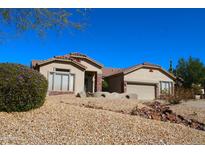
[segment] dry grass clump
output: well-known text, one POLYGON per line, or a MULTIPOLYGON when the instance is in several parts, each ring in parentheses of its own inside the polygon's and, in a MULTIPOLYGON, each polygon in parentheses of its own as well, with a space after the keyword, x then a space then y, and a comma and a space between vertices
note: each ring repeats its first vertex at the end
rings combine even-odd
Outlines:
POLYGON ((162 97, 160 98, 170 103, 171 104, 178 104, 183 102, 181 101, 187 101, 194 98, 194 93, 192 89, 186 89, 181 87, 177 87, 179 88, 175 89, 174 96, 173 94, 169 94, 165 91, 163 95, 159 96, 162 97))

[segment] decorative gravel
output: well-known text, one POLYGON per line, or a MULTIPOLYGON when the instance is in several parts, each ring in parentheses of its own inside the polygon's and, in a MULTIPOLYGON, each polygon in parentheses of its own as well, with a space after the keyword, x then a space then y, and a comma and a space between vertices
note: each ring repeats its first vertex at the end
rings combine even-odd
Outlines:
POLYGON ((191 101, 185 102, 181 104, 175 105, 170 105, 170 108, 175 112, 178 114, 182 115, 190 119, 194 119, 199 121, 203 123, 205 123, 205 100, 193 100, 191 101))
POLYGON ((112 111, 104 110, 105 109, 115 110, 117 111, 122 110, 128 112, 134 106, 139 105, 137 106, 143 105, 135 100, 115 100, 100 98, 92 99, 94 98, 79 98, 64 96, 50 96, 41 108, 26 112, 16 113, 18 112, 10 113, 0 112, 0 143, 3 144, 205 144, 205 132, 189 128, 181 125, 147 119, 136 116, 132 116, 127 114, 117 113, 112 111), (82 104, 87 102, 94 103, 104 108, 100 109, 85 108, 82 104))

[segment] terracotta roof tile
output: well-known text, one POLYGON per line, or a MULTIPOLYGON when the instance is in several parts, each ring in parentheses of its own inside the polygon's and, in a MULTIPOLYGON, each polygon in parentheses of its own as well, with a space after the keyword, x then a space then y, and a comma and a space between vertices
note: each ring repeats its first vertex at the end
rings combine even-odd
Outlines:
POLYGON ((31 65, 32 63, 32 67, 33 69, 36 65, 37 64, 42 62, 42 60, 32 60, 31 65))
POLYGON ((86 55, 78 52, 72 52, 68 55, 74 56, 87 57, 86 55))
POLYGON ((84 67, 86 67, 80 63, 80 59, 86 59, 92 62, 93 63, 94 63, 98 66, 102 68, 103 66, 103 65, 97 62, 83 54, 77 52, 73 52, 73 53, 66 54, 61 56, 55 56, 52 58, 45 60, 32 60, 32 67, 34 68, 37 64, 39 65, 46 62, 54 59, 69 60, 79 64, 80 65, 84 67))
POLYGON ((102 69, 103 65, 89 57, 81 53, 76 52, 72 52, 74 53, 71 53, 64 56, 69 56, 73 58, 76 58, 79 59, 77 58, 81 59, 85 59, 101 67, 102 69))
POLYGON ((102 69, 103 75, 104 77, 109 76, 113 74, 116 74, 122 71, 124 69, 118 68, 104 68, 102 69))
POLYGON ((176 77, 165 70, 163 69, 162 68, 160 65, 152 64, 153 63, 143 62, 145 63, 138 64, 127 68, 121 69, 110 68, 110 71, 109 69, 105 69, 103 73, 103 76, 106 77, 114 75, 121 73, 127 74, 128 73, 139 68, 145 67, 154 68, 160 69, 161 71, 165 72, 165 73, 173 78, 177 78, 176 77))

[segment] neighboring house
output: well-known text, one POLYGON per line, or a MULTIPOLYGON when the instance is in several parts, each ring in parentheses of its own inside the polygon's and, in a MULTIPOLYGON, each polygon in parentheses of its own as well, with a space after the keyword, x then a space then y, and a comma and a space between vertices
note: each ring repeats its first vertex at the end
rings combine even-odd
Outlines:
POLYGON ((55 56, 52 58, 45 60, 33 60, 32 63, 32 68, 39 71, 39 72, 45 76, 48 81, 49 85, 48 90, 49 93, 74 93, 83 92, 81 91, 92 92, 101 91, 102 87, 102 65, 85 55, 78 53, 71 53, 66 55, 60 56, 55 56))
POLYGON ((175 81, 176 80, 175 76, 165 70, 161 68, 161 66, 148 63, 144 63, 142 64, 136 65, 132 67, 124 69, 117 69, 111 68, 107 69, 105 68, 103 69, 103 73, 104 81, 105 79, 108 83, 109 87, 109 92, 116 92, 121 93, 125 92, 130 93, 135 93, 137 94, 139 99, 148 99, 146 100, 154 99, 158 98, 165 93, 173 94, 174 93, 174 89, 175 81))

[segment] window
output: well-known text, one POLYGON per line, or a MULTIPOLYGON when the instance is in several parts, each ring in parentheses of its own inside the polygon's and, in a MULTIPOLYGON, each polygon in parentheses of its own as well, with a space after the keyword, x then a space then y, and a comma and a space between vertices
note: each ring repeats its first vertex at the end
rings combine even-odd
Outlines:
POLYGON ((55 68, 55 71, 60 72, 70 72, 70 70, 68 69, 55 68))
POLYGON ((49 81, 48 79, 49 85, 49 90, 52 91, 69 91, 73 92, 74 90, 74 85, 75 75, 70 73, 53 72, 50 72, 49 75, 49 81))
POLYGON ((160 94, 172 94, 173 92, 173 83, 172 82, 162 81, 160 83, 160 94))

